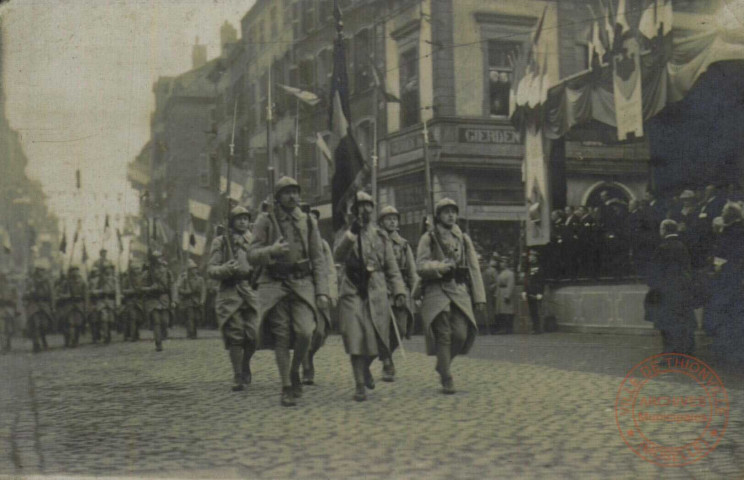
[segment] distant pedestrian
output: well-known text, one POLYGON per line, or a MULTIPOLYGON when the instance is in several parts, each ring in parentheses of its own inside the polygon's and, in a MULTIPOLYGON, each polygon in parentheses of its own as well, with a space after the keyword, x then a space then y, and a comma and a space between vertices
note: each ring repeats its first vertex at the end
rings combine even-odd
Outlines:
POLYGON ((68 270, 68 275, 61 281, 57 292, 59 317, 61 317, 61 325, 65 347, 70 347, 74 348, 78 346, 81 332, 87 312, 90 308, 90 303, 88 287, 81 274, 78 266, 71 266, 68 270))
POLYGON ((187 332, 187 338, 192 339, 197 339, 197 327, 201 322, 203 314, 206 297, 206 285, 204 279, 200 276, 197 264, 190 258, 186 264, 187 269, 179 277, 177 281, 175 290, 176 294, 175 302, 178 310, 185 324, 187 332))
POLYGON ((482 269, 482 276, 486 297, 486 321, 483 327, 483 334, 496 334, 501 328, 496 312, 496 299, 498 287, 497 282, 499 271, 500 262, 498 253, 494 251, 485 268, 482 269))
POLYGON ((163 350, 162 343, 164 339, 164 334, 168 327, 172 310, 174 306, 172 299, 173 297, 173 281, 171 272, 168 269, 167 261, 157 252, 152 252, 150 262, 150 272, 147 277, 145 285, 141 289, 145 297, 145 308, 146 314, 152 323, 156 351, 159 352, 163 350))
POLYGON ((527 301, 528 309, 532 325, 532 334, 541 334, 543 330, 540 312, 545 286, 545 278, 538 253, 534 250, 529 250, 527 260, 527 270, 525 274, 525 286, 522 295, 523 299, 527 301))
POLYGON ((31 276, 28 289, 23 298, 26 302, 25 311, 27 318, 27 332, 33 343, 33 352, 38 353, 43 348, 47 350, 48 346, 46 335, 51 327, 56 310, 56 294, 49 269, 50 265, 46 258, 35 259, 34 270, 31 276))
POLYGON ((515 275, 510 265, 511 262, 509 257, 501 257, 499 264, 499 272, 496 280, 495 307, 496 323, 499 327, 498 334, 512 334, 515 311, 515 275))

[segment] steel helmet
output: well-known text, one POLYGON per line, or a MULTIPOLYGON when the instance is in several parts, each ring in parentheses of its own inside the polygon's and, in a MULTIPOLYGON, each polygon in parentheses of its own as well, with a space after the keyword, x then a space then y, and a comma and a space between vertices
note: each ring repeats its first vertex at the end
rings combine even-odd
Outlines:
POLYGON ((435 216, 439 215, 440 211, 446 207, 451 206, 455 208, 456 212, 460 213, 459 212, 459 208, 457 204, 453 199, 445 197, 438 201, 435 205, 435 216))
POLYGON ((400 214, 396 208, 393 206, 390 205, 383 207, 380 211, 378 218, 378 221, 380 221, 385 217, 389 215, 395 215, 399 217, 400 219, 400 214))
POLYGON ((245 208, 241 206, 238 206, 233 208, 230 212, 230 217, 229 215, 230 221, 231 221, 237 217, 239 216, 246 215, 250 217, 251 214, 250 211, 245 208))
POLYGON ((283 176, 275 183, 274 188, 275 197, 277 197, 283 189, 291 187, 295 187, 300 191, 300 186, 298 182, 294 179, 287 176, 283 176))

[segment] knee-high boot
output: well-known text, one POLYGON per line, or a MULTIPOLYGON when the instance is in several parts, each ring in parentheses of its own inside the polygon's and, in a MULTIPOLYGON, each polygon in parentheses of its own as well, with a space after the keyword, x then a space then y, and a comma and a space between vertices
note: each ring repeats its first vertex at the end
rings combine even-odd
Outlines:
POLYGON ((252 379, 252 375, 250 367, 250 361, 256 349, 254 342, 248 340, 244 345, 242 360, 242 375, 243 383, 247 385, 251 384, 252 379))
POLYGON ((440 376, 440 380, 443 388, 442 391, 448 394, 455 393, 453 381, 450 370, 450 365, 452 356, 451 345, 437 345, 436 353, 437 361, 436 369, 440 376))
POLYGON ((358 355, 351 355, 352 368, 355 384, 355 391, 354 400, 358 401, 362 401, 366 400, 365 381, 365 371, 367 366, 365 357, 358 355))
POLYGON ((242 391, 244 387, 242 375, 243 346, 239 345, 229 345, 229 356, 233 368, 234 378, 232 389, 234 391, 242 391))

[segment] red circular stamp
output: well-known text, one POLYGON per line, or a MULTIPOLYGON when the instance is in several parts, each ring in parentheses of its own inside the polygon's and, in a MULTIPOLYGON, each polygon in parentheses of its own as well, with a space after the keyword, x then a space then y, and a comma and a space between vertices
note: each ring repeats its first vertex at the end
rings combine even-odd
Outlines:
POLYGON ((684 354, 666 353, 648 358, 633 367, 623 380, 616 396, 615 409, 616 424, 624 441, 632 451, 645 460, 663 467, 680 467, 700 461, 716 448, 724 434, 728 423, 729 407, 727 392, 721 380, 713 369, 701 360, 684 354))

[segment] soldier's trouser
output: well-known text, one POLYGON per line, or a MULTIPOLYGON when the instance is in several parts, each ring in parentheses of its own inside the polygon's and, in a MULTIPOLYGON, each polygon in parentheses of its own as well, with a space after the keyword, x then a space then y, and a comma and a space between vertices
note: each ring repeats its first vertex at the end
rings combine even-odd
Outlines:
POLYGON ((328 334, 325 321, 322 320, 317 322, 316 330, 313 335, 310 347, 307 354, 303 360, 303 378, 308 381, 314 381, 314 356, 324 343, 328 334))
POLYGON ((14 326, 14 320, 12 316, 10 317, 5 317, 1 319, 0 330, 0 352, 6 353, 11 350, 11 339, 13 334, 14 326))
POLYGON ((307 354, 310 347, 313 334, 316 328, 316 324, 312 308, 300 298, 293 293, 291 293, 278 302, 267 315, 271 331, 275 340, 275 354, 278 368, 283 387, 291 386, 290 373, 298 379, 300 364, 307 354), (294 355, 290 364, 290 357, 289 353, 291 332, 294 332, 294 355))
POLYGON ((200 316, 200 307, 190 306, 184 309, 185 319, 185 325, 187 332, 187 337, 193 339, 197 338, 197 326, 198 320, 200 316))
POLYGON ((531 319, 533 332, 538 333, 542 331, 541 325, 540 314, 540 300, 538 300, 529 294, 527 299, 529 314, 531 319))
POLYGON ((692 355, 694 352, 694 327, 690 327, 682 325, 672 329, 661 330, 661 334, 663 343, 663 353, 679 353, 688 355, 692 355))
POLYGON ((40 313, 35 313, 29 320, 29 332, 33 345, 33 352, 39 352, 42 346, 46 349, 48 346, 46 338, 46 329, 47 331, 46 319, 44 315, 40 313))
POLYGON ((455 356, 460 353, 467 339, 468 331, 468 319, 464 314, 451 303, 449 312, 445 311, 439 313, 432 324, 436 345, 437 364, 436 369, 443 378, 450 377, 450 363, 455 356))
POLYGON ((78 345, 82 325, 84 321, 84 317, 82 313, 77 311, 73 311, 68 316, 66 320, 65 330, 65 346, 75 347, 78 345))
POLYGON ((252 332, 248 327, 252 315, 258 314, 249 308, 242 307, 231 316, 223 327, 223 334, 225 339, 234 373, 236 379, 242 378, 245 383, 249 383, 251 374, 250 369, 250 361, 256 350, 256 339, 251 336, 252 332))
POLYGON ((154 309, 151 313, 153 324, 153 331, 154 339, 156 347, 160 348, 162 346, 163 336, 163 332, 165 328, 167 328, 168 319, 169 315, 167 310, 163 309, 154 309))
POLYGON ((135 308, 127 308, 126 315, 126 320, 129 326, 128 329, 128 334, 131 341, 135 341, 139 340, 139 316, 135 308))
POLYGON ((100 311, 98 315, 99 326, 100 330, 100 336, 103 340, 105 344, 111 343, 111 330, 114 319, 113 311, 107 308, 100 311))

